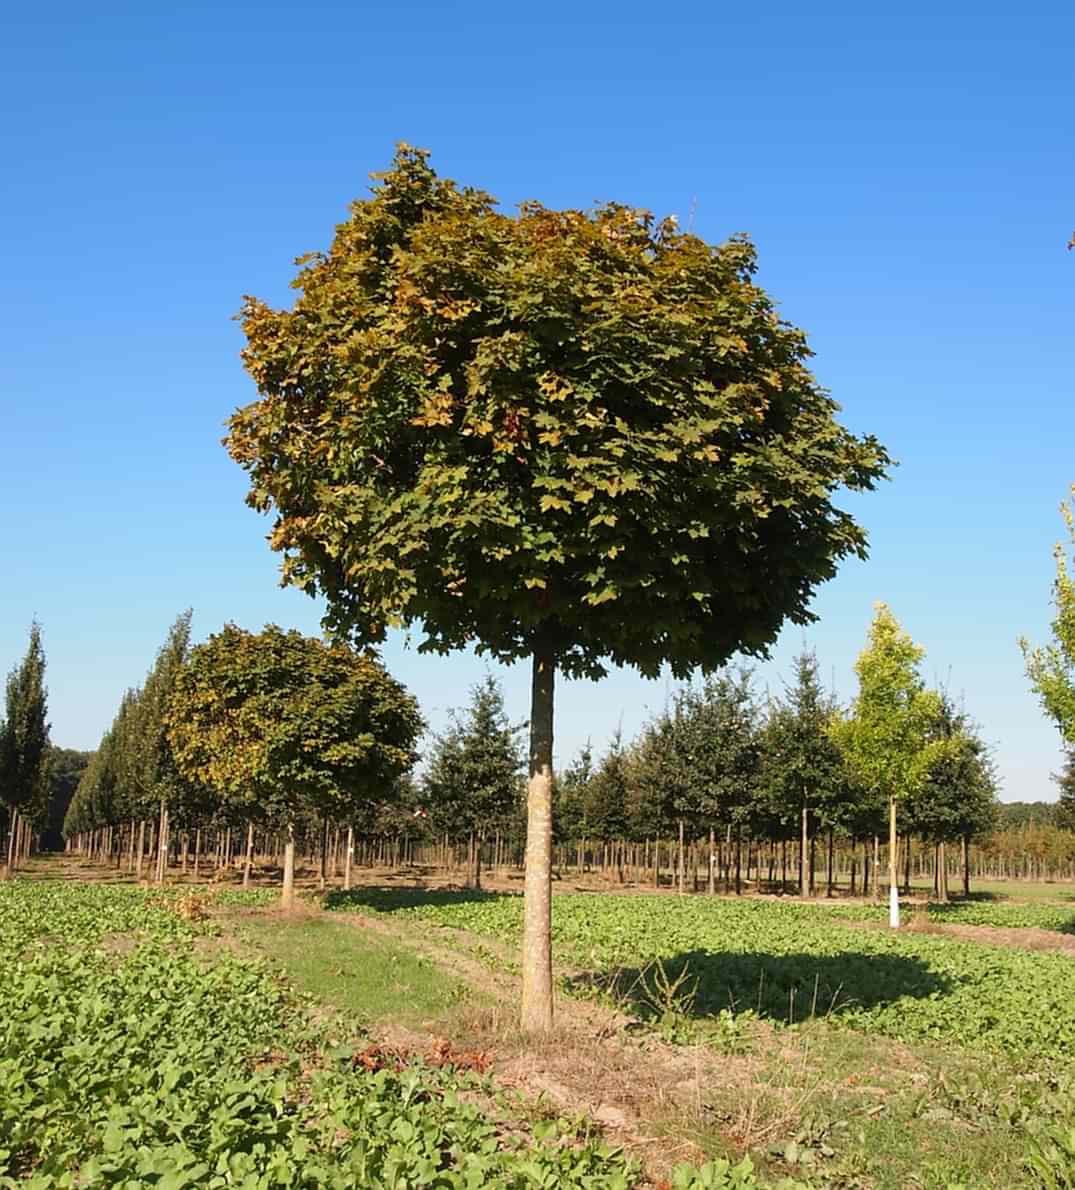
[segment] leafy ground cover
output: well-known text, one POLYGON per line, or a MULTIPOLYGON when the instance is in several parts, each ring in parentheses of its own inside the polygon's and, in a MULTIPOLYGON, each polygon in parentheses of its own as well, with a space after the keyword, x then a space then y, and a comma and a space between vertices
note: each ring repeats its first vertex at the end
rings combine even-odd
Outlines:
MULTIPOLYGON (((946 904, 930 903, 926 911, 929 921, 940 924, 948 923, 1005 928, 1034 928, 1075 935, 1075 906, 1069 903, 1017 902, 986 899, 964 901, 954 901, 946 904)), ((855 905, 837 905, 825 910, 831 915, 850 920, 888 920, 888 905, 859 904, 855 905)), ((914 914, 919 907, 904 902, 904 913, 914 914)))
MULTIPOLYGON (((449 1062, 433 1066, 383 1052, 363 1038, 333 1036, 313 1021, 303 1002, 265 966, 216 947, 209 962, 197 940, 216 928, 198 900, 126 887, 18 882, 0 886, 0 1185, 32 1187, 384 1187, 587 1187, 625 1190, 638 1181, 638 1170, 616 1150, 555 1120, 528 1128, 498 1115, 505 1108, 476 1074, 449 1062)), ((701 1170, 679 1169, 676 1186, 754 1187, 751 1170, 714 1162, 701 1170)))
MULTIPOLYGON (((852 931, 832 919, 833 909, 789 903, 653 896, 622 897, 563 894, 554 900, 553 935, 558 960, 582 971, 569 982, 575 993, 603 987, 625 993, 641 987, 654 962, 660 959, 662 976, 678 986, 678 1000, 691 1016, 711 1018, 750 1012, 782 1025, 822 1016, 854 1028, 899 1040, 940 1042, 1017 1055, 1057 1058, 1075 1057, 1075 964, 1068 956, 978 946, 974 943, 910 932, 852 931)), ((441 926, 456 927, 514 943, 521 936, 522 900, 516 896, 362 890, 328 897, 327 907, 403 913, 441 926)))

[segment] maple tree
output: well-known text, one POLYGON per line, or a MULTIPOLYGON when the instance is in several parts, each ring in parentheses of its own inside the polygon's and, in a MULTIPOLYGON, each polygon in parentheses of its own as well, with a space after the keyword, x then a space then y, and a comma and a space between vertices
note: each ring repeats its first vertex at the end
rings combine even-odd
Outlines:
POLYGON ((226 447, 250 475, 249 504, 276 515, 270 545, 283 554, 282 581, 327 599, 327 628, 362 645, 379 644, 393 626, 421 629, 423 650, 444 653, 471 645, 503 661, 529 657, 533 665, 522 1016, 529 1031, 551 1026, 550 884, 554 674, 598 678, 610 662, 654 675, 666 665, 678 676, 716 667, 737 651, 763 655, 784 622, 808 623, 810 596, 847 555, 864 555, 865 531, 831 500, 838 489, 869 490, 885 472, 889 457, 873 436, 856 437, 837 422, 838 407, 807 369, 808 344, 755 282, 756 249, 742 236, 715 246, 643 211, 613 202, 591 210, 551 210, 534 201, 504 214, 488 194, 437 176, 423 152, 403 145, 369 197, 355 202, 328 250, 301 257, 293 308, 278 310, 251 296, 243 304, 244 362, 259 396, 231 417, 226 447))
POLYGON ((414 747, 424 725, 415 700, 379 663, 341 643, 330 644, 270 625, 258 634, 229 625, 192 651, 174 686, 168 712, 168 739, 177 769, 186 780, 210 789, 237 814, 283 824, 288 830, 282 900, 285 905, 293 900, 294 846, 293 828, 296 817, 311 810, 322 816, 340 818, 380 796, 418 759, 414 747))

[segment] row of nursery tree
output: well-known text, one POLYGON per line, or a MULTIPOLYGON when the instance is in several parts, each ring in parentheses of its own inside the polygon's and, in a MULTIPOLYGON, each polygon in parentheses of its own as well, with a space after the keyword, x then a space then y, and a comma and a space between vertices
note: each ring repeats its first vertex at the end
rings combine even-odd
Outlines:
MULTIPOLYGON (((510 723, 497 682, 488 676, 430 747, 421 777, 413 776, 423 721, 414 698, 373 659, 350 648, 270 627, 257 635, 231 626, 192 649, 188 612, 177 620, 142 687, 129 691, 77 787, 64 828, 74 847, 125 863, 137 874, 163 879, 169 864, 198 865, 204 851, 242 863, 247 879, 256 855, 281 851, 285 900, 292 897, 296 841, 335 873, 342 860, 346 883, 357 836, 365 859, 372 839, 397 838, 455 864, 463 847, 468 883, 480 884, 482 862, 500 867, 522 863, 525 834, 524 725, 510 723)), ((968 716, 947 694, 927 691, 917 672, 921 654, 881 604, 858 666, 861 694, 847 709, 823 689, 813 654, 798 657, 793 680, 779 697, 761 697, 747 671, 724 670, 680 690, 632 741, 616 737, 599 761, 588 747, 556 776, 554 828, 561 866, 598 864, 649 879, 699 882, 712 890, 720 880, 741 889, 746 878, 788 881, 789 858, 803 894, 815 887, 818 840, 823 847, 828 885, 842 871, 863 892, 877 888, 880 858, 891 861, 890 798, 899 796, 899 837, 937 849, 938 894, 947 894, 945 847, 958 842, 969 874, 968 842, 988 836, 997 822, 996 783, 986 747, 968 716)), ((913 849, 903 846, 904 876, 909 875, 913 849)))

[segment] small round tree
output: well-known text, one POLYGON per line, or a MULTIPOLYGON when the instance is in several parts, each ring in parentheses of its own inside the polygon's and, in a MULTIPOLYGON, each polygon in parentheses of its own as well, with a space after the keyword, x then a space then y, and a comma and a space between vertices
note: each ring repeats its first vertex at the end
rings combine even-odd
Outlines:
POLYGON ((550 939, 554 675, 601 677, 609 661, 655 676, 666 663, 677 676, 718 666, 737 651, 763 654, 785 621, 807 622, 810 597, 845 555, 865 553, 865 533, 831 498, 839 488, 869 489, 884 472, 888 457, 874 438, 853 436, 836 421, 837 407, 809 373, 807 341, 754 282, 755 250, 741 237, 715 247, 646 212, 613 203, 585 213, 525 203, 514 217, 498 210, 491 196, 437 177, 423 153, 403 146, 369 199, 355 202, 328 251, 301 258, 295 307, 278 311, 251 297, 244 303, 245 363, 260 397, 233 415, 226 446, 251 477, 250 505, 277 514, 270 544, 283 553, 283 581, 327 598, 327 627, 366 645, 382 642, 391 626, 421 626, 424 649, 442 653, 471 645, 504 661, 530 657, 533 667, 523 958, 523 1025, 545 1031, 553 1019, 550 939))
POLYGON ((178 769, 188 780, 212 788, 236 812, 281 823, 287 828, 282 903, 292 904, 294 881, 294 821, 300 813, 313 811, 325 817, 340 816, 382 795, 416 760, 415 744, 424 726, 415 699, 378 663, 341 643, 331 644, 271 625, 256 635, 230 624, 193 650, 174 687, 168 719, 168 736, 178 769))

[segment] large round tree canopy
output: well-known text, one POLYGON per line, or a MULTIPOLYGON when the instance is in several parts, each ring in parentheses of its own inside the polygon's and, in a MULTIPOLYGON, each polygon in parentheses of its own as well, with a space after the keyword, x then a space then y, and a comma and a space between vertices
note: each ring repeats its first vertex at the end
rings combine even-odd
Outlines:
POLYGON ((865 553, 865 533, 833 500, 840 489, 870 489, 889 459, 874 437, 855 437, 836 421, 838 407, 807 370, 807 341, 754 282, 755 248, 743 237, 715 246, 630 206, 554 211, 533 202, 503 214, 489 195, 437 177, 422 152, 403 146, 368 198, 355 203, 328 251, 301 258, 294 308, 278 311, 251 297, 244 302, 245 364, 260 390, 258 400, 233 415, 226 445, 251 476, 250 504, 276 513, 271 543, 284 554, 283 581, 328 597, 330 626, 361 644, 380 643, 389 627, 414 625, 424 633, 423 648, 444 652, 472 643, 503 660, 542 651, 569 674, 599 676, 606 660, 655 674, 666 661, 676 674, 718 665, 736 651, 763 653, 785 620, 808 622, 810 597, 845 555, 865 553))

